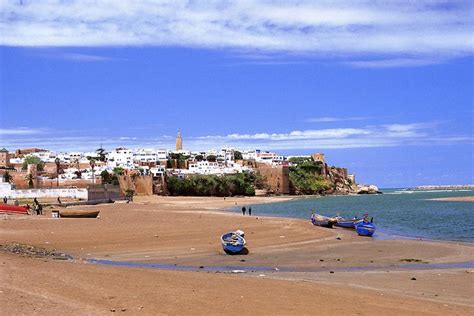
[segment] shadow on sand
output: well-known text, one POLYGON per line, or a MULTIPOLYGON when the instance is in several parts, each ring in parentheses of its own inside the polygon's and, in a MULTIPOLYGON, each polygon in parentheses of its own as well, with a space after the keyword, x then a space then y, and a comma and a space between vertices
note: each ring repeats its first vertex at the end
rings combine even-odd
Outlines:
POLYGON ((236 255, 234 256, 243 255, 248 255, 249 253, 249 251, 245 246, 240 252, 236 253, 229 252, 225 250, 224 250, 226 254, 231 255, 236 255))

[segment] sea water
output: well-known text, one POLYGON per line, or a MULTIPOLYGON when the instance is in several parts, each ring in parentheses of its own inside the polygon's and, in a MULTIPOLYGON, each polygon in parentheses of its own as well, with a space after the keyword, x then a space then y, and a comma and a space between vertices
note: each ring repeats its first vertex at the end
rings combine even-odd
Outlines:
MULTIPOLYGON (((252 215, 275 216, 309 219, 313 208, 316 213, 328 216, 339 215, 346 218, 361 217, 365 213, 374 218, 374 223, 378 226, 376 235, 380 238, 393 237, 407 237, 453 241, 474 242, 474 202, 462 201, 445 201, 431 200, 437 198, 474 196, 474 190, 415 191, 404 189, 384 189, 380 195, 361 195, 314 197, 304 198, 269 204, 250 205, 252 209, 252 215)), ((239 212, 241 208, 233 208, 232 211, 239 212)))

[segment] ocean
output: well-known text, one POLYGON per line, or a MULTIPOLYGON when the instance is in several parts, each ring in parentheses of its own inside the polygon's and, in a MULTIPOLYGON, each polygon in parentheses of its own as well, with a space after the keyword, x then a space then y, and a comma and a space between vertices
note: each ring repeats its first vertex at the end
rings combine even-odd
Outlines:
MULTIPOLYGON (((383 189, 381 195, 331 196, 321 197, 311 197, 276 203, 252 205, 252 215, 273 216, 309 219, 312 208, 317 213, 328 216, 333 216, 337 214, 343 217, 350 218, 357 216, 361 217, 365 213, 374 218, 374 222, 377 226, 376 238, 401 238, 406 237, 450 241, 474 242, 474 202, 450 201, 438 201, 429 199, 452 197, 474 196, 474 190, 413 191, 405 189, 383 189)), ((232 208, 233 212, 240 212, 240 208, 232 208)))

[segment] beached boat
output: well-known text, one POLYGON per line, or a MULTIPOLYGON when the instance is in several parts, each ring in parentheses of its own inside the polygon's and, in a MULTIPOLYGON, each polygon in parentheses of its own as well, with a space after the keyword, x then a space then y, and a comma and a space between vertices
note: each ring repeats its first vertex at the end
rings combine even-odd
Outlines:
POLYGON ((332 228, 335 223, 336 225, 337 221, 335 218, 332 218, 313 213, 311 216, 311 221, 315 226, 319 226, 328 228, 332 228))
POLYGON ((235 254, 241 252, 244 248, 246 244, 246 242, 244 238, 244 232, 240 230, 236 230, 238 231, 226 233, 221 236, 221 240, 223 248, 226 253, 235 254))
POLYGON ((7 214, 22 214, 27 215, 28 213, 28 209, 25 207, 12 205, 6 204, 0 204, 0 213, 7 214))
POLYGON ((99 215, 100 211, 87 211, 79 210, 60 210, 59 213, 60 217, 63 218, 95 218, 99 215))
POLYGON ((370 222, 366 220, 361 220, 363 221, 360 221, 355 224, 355 228, 357 233, 362 236, 372 236, 374 233, 376 229, 376 226, 373 224, 372 219, 370 222))
POLYGON ((336 223, 333 225, 340 227, 352 229, 355 229, 355 225, 359 220, 356 218, 350 219, 346 219, 342 217, 338 216, 334 217, 335 220, 336 218, 336 223))
POLYGON ((346 219, 342 217, 338 216, 335 216, 334 219, 336 219, 337 223, 336 222, 335 226, 352 229, 355 229, 355 226, 359 223, 365 220, 361 218, 355 217, 352 219, 346 219))

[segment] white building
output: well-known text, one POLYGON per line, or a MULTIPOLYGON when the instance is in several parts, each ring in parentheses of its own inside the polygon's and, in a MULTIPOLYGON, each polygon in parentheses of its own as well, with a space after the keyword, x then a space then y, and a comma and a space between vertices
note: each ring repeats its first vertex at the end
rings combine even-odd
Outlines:
POLYGON ((275 153, 269 152, 257 152, 256 155, 255 161, 258 162, 271 164, 277 156, 275 153))
POLYGON ((163 175, 166 170, 164 166, 157 166, 149 169, 149 173, 154 177, 161 177, 161 175, 163 175))
POLYGON ((256 160, 257 156, 257 152, 261 152, 258 150, 246 150, 241 152, 242 154, 242 158, 245 160, 256 160))
POLYGON ((133 151, 125 148, 119 147, 107 154, 107 166, 112 168, 117 167, 121 167, 126 168, 128 169, 133 168, 133 151))
POLYGON ((233 174, 251 170, 249 169, 251 168, 230 162, 227 165, 219 162, 199 161, 201 162, 196 162, 189 165, 189 169, 184 173, 191 174, 199 174, 204 175, 211 174, 216 175, 229 174, 233 174))
POLYGON ((158 160, 158 156, 155 151, 154 151, 150 149, 141 149, 133 153, 133 162, 138 163, 150 163, 155 162, 155 164, 158 160))
POLYGON ((27 156, 34 156, 39 158, 44 162, 55 162, 56 154, 50 151, 41 151, 39 152, 31 153, 31 154, 27 156))
POLYGON ((169 156, 169 151, 165 149, 160 149, 156 150, 157 161, 158 160, 167 160, 169 156))

